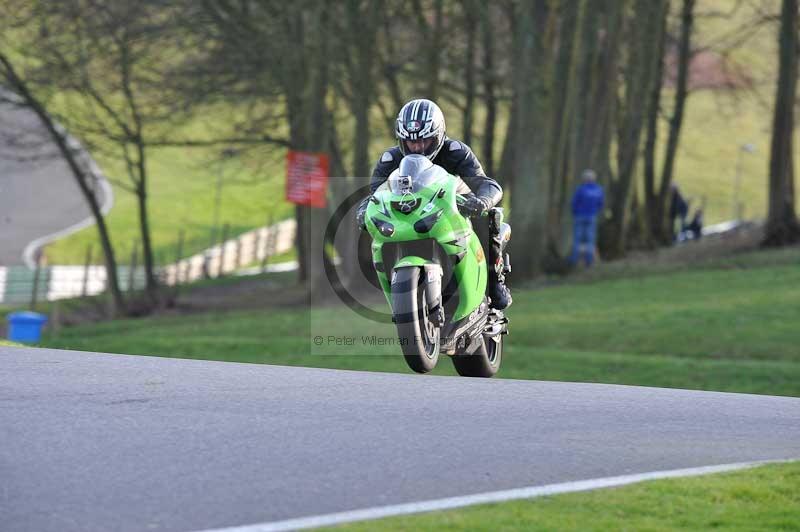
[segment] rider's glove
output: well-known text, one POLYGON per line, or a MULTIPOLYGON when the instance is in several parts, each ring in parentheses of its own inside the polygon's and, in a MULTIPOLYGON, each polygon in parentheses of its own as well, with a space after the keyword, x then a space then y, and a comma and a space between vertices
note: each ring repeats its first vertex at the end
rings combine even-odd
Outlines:
POLYGON ((489 202, 485 199, 470 193, 469 195, 463 196, 463 201, 458 201, 458 206, 459 212, 468 217, 480 217, 487 213, 489 209, 489 202))
POLYGON ((370 197, 367 197, 361 202, 357 208, 356 215, 356 221, 357 227, 361 230, 366 230, 366 216, 367 208, 369 203, 370 197))

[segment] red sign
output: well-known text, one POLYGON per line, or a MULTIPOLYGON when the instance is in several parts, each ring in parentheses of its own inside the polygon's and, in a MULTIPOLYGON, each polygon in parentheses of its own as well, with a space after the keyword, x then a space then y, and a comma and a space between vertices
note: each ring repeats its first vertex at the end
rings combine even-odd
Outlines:
POLYGON ((327 154, 295 151, 290 150, 287 154, 287 168, 286 199, 292 203, 322 208, 326 207, 326 193, 329 174, 329 159, 327 154))

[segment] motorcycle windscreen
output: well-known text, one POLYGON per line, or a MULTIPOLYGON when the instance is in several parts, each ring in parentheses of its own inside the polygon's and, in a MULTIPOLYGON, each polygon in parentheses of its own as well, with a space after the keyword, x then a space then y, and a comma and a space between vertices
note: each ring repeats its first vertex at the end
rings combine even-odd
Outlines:
POLYGON ((411 194, 416 193, 428 187, 430 184, 444 176, 448 175, 446 171, 442 168, 433 164, 429 159, 421 155, 414 154, 404 157, 399 166, 389 177, 389 187, 392 193, 397 194, 411 194))

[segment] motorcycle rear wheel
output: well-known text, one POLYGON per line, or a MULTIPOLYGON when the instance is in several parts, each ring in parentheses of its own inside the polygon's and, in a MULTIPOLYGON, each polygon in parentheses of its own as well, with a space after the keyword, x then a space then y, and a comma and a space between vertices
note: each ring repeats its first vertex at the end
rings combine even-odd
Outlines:
POLYGON ((440 328, 433 325, 428 316, 428 308, 425 296, 426 285, 424 281, 425 277, 421 276, 422 268, 414 267, 396 269, 395 278, 392 284, 392 305, 400 344, 407 365, 414 371, 418 373, 426 373, 434 369, 438 361, 440 349, 440 328))
POLYGON ((458 374, 462 376, 488 378, 494 376, 499 369, 502 360, 503 334, 491 337, 487 336, 482 336, 484 345, 472 354, 460 354, 452 357, 453 364, 458 374))

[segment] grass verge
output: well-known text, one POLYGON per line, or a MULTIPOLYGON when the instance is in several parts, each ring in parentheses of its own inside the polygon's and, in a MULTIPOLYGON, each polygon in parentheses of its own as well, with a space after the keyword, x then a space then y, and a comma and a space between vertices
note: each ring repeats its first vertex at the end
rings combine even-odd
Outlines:
POLYGON ((17 343, 6 340, 0 339, 0 346, 5 347, 25 347, 21 344, 17 343))
POLYGON ((701 477, 653 481, 624 487, 472 507, 456 510, 392 518, 340 526, 332 529, 354 531, 408 530, 418 531, 437 530, 595 530, 599 531, 614 530, 656 531, 669 530, 716 530, 739 531, 768 530, 800 530, 800 462, 775 464, 747 470, 701 477))
MULTIPOLYGON (((800 269, 793 265, 736 269, 694 271, 515 291, 515 304, 509 311, 511 326, 500 377, 595 382, 800 396, 800 332, 795 325, 800 321, 800 269)), ((43 346, 70 349, 246 362, 378 371, 407 372, 393 326, 368 321, 341 305, 310 309, 298 301, 294 306, 287 306, 119 321, 65 328, 45 336, 43 346)), ((236 297, 248 304, 275 299, 275 292, 238 289, 236 297)), ((434 374, 454 375, 450 362, 442 359, 434 374)), ((376 299, 376 308, 386 308, 385 302, 376 299)), ((222 285, 220 289, 233 291, 235 287, 222 285)))

